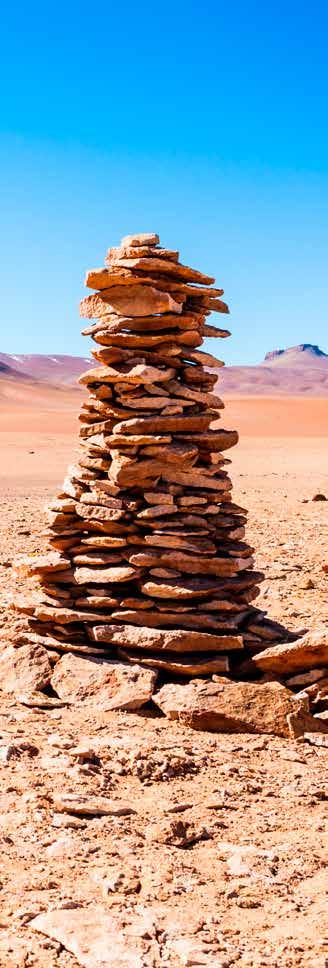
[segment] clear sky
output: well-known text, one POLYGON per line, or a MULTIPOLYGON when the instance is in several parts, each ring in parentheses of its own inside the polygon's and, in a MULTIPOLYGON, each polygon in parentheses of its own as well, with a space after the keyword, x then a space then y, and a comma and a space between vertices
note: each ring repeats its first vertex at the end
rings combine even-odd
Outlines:
MULTIPOLYGON (((129 232, 158 231, 165 246, 179 248, 181 260, 216 276, 230 306, 232 338, 222 346, 226 362, 257 363, 268 349, 312 341, 328 351, 327 258, 328 254, 327 3, 226 1, 220 0, 110 3, 102 5, 73 0, 51 4, 32 2, 4 5, 1 17, 0 120, 1 239, 0 254, 2 273, 0 351, 87 354, 88 342, 80 336, 78 306, 85 268, 101 265, 107 247, 129 232)), ((223 345, 211 341, 212 352, 223 345)), ((212 316, 219 325, 224 317, 212 316)))

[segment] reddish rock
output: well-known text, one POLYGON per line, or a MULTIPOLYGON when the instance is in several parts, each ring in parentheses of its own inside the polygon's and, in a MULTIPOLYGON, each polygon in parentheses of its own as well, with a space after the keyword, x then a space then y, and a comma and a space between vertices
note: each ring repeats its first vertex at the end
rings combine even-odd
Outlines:
POLYGON ((103 290, 102 295, 88 296, 80 302, 80 313, 82 317, 92 318, 112 313, 134 316, 147 316, 153 313, 181 313, 181 303, 177 302, 168 292, 161 291, 152 286, 139 284, 125 286, 120 285, 114 286, 109 290, 103 290))
POLYGON ((226 681, 206 682, 195 681, 186 685, 166 684, 159 692, 154 695, 153 700, 165 715, 195 729, 235 733, 271 733, 275 735, 288 737, 297 734, 298 725, 300 736, 313 720, 308 711, 308 701, 304 699, 296 699, 292 693, 279 683, 273 682, 263 684, 242 682, 230 682, 226 681), (291 714, 293 718, 292 733, 288 718, 291 714))
POLYGON ((28 643, 16 648, 9 644, 0 654, 0 682, 1 690, 6 693, 22 693, 27 694, 37 692, 49 684, 52 673, 52 669, 46 649, 42 645, 33 643, 28 643))
POLYGON ((303 672, 304 670, 328 665, 328 631, 323 628, 308 633, 301 638, 293 642, 284 643, 268 648, 254 656, 252 660, 255 666, 262 671, 269 671, 281 676, 288 676, 292 673, 303 672))
POLYGON ((94 626, 90 631, 90 637, 97 642, 106 642, 121 648, 127 647, 166 652, 196 652, 238 650, 243 647, 242 638, 236 635, 216 635, 198 631, 174 630, 164 630, 145 627, 136 627, 132 625, 125 625, 121 627, 114 625, 94 626))
POLYGON ((136 664, 132 666, 121 662, 95 658, 86 658, 71 654, 67 654, 57 662, 51 678, 51 685, 60 698, 78 703, 86 702, 95 706, 100 713, 116 709, 137 710, 150 700, 154 690, 157 676, 155 671, 146 669, 136 664))
POLYGON ((51 572, 58 572, 66 570, 70 565, 70 559, 56 551, 51 551, 44 555, 30 555, 17 557, 14 563, 14 568, 17 574, 21 577, 28 577, 36 575, 46 575, 51 572))
POLYGON ((157 246, 160 240, 158 234, 154 233, 138 233, 128 235, 122 238, 121 245, 124 246, 138 247, 147 245, 148 246, 157 246))
POLYGON ((126 915, 108 913, 108 906, 92 905, 79 908, 65 910, 63 907, 39 915, 28 923, 32 930, 51 938, 74 955, 78 964, 85 968, 151 968, 154 964, 149 937, 146 930, 146 923, 140 915, 130 916, 130 924, 126 915))

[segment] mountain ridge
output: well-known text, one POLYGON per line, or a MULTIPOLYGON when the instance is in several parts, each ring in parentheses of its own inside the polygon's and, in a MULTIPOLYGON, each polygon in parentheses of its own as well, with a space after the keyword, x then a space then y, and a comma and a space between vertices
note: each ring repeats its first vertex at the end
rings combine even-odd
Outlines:
POLYGON ((277 349, 267 352, 263 361, 258 365, 281 365, 320 366, 328 365, 328 356, 317 344, 304 343, 283 349, 277 349))
POLYGON ((5 366, 7 370, 7 376, 13 379, 17 377, 35 381, 49 383, 53 385, 62 385, 67 386, 74 385, 79 376, 87 366, 92 364, 90 358, 63 354, 5 354, 0 352, 0 374, 5 366))

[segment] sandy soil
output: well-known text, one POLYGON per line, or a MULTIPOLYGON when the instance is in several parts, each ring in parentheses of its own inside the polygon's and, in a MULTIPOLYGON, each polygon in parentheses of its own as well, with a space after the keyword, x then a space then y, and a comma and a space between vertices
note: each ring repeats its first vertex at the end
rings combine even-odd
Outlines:
MULTIPOLYGON (((150 914, 153 926, 148 929, 153 955, 146 965, 180 968, 184 966, 278 968, 326 968, 328 961, 325 876, 327 750, 271 737, 196 734, 152 714, 109 714, 105 720, 75 707, 48 711, 29 709, 2 696, 0 705, 1 838, 0 968, 78 968, 80 962, 59 943, 45 938, 30 926, 35 915, 58 907, 74 911, 102 904, 112 916, 124 915, 127 925, 142 925, 150 914), (135 811, 131 816, 81 819, 76 827, 58 827, 52 803, 54 789, 126 800, 135 811), (177 820, 195 832, 196 842, 188 847, 174 841, 177 820), (89 750, 84 763, 74 750, 83 739, 89 750), (9 744, 14 748, 9 762, 2 759, 1 748, 9 744)), ((319 490, 328 496, 327 400, 243 400, 228 401, 223 424, 240 429, 242 440, 231 456, 236 499, 249 508, 248 537, 256 549, 256 563, 266 574, 260 601, 271 616, 302 632, 326 619, 328 578, 321 567, 327 560, 327 503, 311 502, 319 490)), ((42 505, 59 487, 67 463, 71 462, 79 395, 69 391, 61 396, 42 397, 37 409, 32 398, 19 407, 0 407, 0 620, 10 639, 11 618, 7 603, 13 588, 11 565, 13 554, 41 549, 42 505)))

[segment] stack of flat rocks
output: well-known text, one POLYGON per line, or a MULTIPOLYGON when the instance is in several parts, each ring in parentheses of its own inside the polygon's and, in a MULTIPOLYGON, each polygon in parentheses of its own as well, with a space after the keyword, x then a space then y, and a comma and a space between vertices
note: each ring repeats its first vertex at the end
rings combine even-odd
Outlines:
POLYGON ((86 285, 96 291, 81 301, 81 316, 97 320, 82 332, 93 339, 95 364, 79 380, 89 393, 80 413, 80 446, 76 462, 70 466, 59 497, 49 504, 46 537, 51 550, 43 556, 22 558, 17 571, 38 586, 15 600, 15 607, 28 616, 30 635, 54 651, 109 657, 148 666, 173 676, 195 676, 219 673, 235 676, 249 658, 284 637, 284 630, 253 605, 262 575, 253 570, 252 548, 245 542, 246 511, 233 502, 225 452, 238 442, 237 432, 216 427, 224 405, 214 390, 221 361, 200 349, 204 338, 230 336, 228 330, 207 324, 209 312, 228 313, 221 289, 213 288, 214 279, 180 263, 178 252, 162 248, 155 233, 124 237, 119 247, 109 249, 104 267, 87 272, 86 285))

